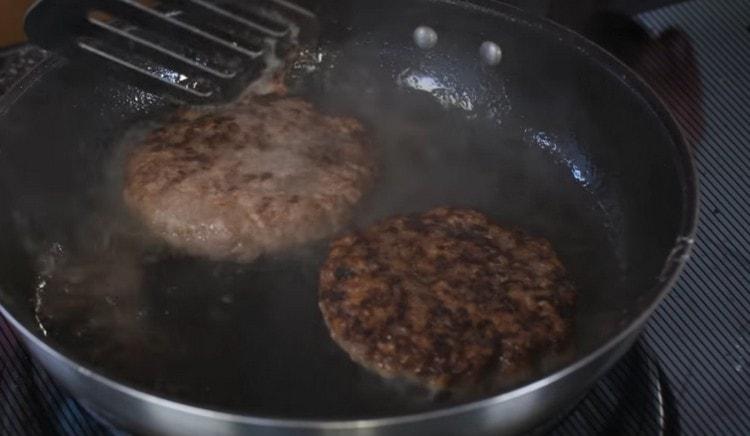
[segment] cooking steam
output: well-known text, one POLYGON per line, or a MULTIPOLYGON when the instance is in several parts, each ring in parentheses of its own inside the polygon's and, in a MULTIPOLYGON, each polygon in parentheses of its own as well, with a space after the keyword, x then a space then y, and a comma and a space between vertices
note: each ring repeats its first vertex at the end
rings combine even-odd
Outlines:
MULTIPOLYGON (((323 368, 335 361, 343 370, 362 374, 331 343, 317 309, 317 271, 326 251, 326 240, 243 265, 211 262, 183 257, 169 251, 133 220, 122 204, 122 166, 127 144, 134 144, 154 123, 135 126, 114 150, 105 169, 106 185, 89 193, 94 207, 81 222, 81 228, 70 241, 52 241, 39 257, 40 269, 36 314, 42 329, 59 342, 74 344, 87 343, 89 347, 75 347, 87 361, 105 361, 115 374, 193 401, 244 407, 253 393, 249 392, 242 398, 216 397, 237 390, 224 387, 240 383, 229 375, 240 365, 258 365, 247 371, 276 372, 255 357, 269 344, 247 342, 246 329, 267 329, 279 359, 300 360, 289 367, 323 368), (218 365, 224 370, 203 385, 218 387, 211 392, 195 392, 174 374, 218 365), (233 354, 221 353, 213 339, 219 337, 233 354)), ((288 93, 303 95, 322 111, 358 117, 369 129, 369 139, 379 155, 380 173, 375 187, 356 209, 348 232, 393 215, 423 211, 436 206, 468 207, 483 211, 505 226, 517 227, 551 240, 563 259, 611 258, 612 247, 588 186, 597 176, 586 160, 566 155, 556 139, 533 131, 511 120, 512 104, 502 76, 494 66, 503 55, 499 46, 484 45, 475 66, 456 67, 452 60, 422 49, 436 46, 438 36, 421 27, 415 31, 414 63, 399 62, 404 53, 378 46, 352 43, 324 50, 308 49, 300 52, 289 67, 288 93), (571 222, 580 230, 571 235, 571 222)), ((280 60, 269 57, 267 74, 248 91, 253 93, 286 92, 274 79, 280 60)), ((394 393, 387 383, 361 374, 361 384, 382 386, 377 396, 413 405, 412 393, 394 393)))

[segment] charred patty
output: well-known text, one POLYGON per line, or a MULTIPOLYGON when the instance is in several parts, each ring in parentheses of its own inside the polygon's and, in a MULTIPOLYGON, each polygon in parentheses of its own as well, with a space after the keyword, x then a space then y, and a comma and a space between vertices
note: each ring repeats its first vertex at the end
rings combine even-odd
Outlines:
POLYGON ((374 174, 373 157, 361 123, 354 119, 324 115, 303 99, 277 96, 246 99, 235 105, 209 111, 184 109, 131 150, 125 163, 124 186, 124 201, 153 232, 178 249, 193 255, 205 256, 215 260, 250 261, 261 254, 274 252, 331 235, 345 223, 354 204, 358 202, 371 182, 374 174))
POLYGON ((355 361, 386 377, 406 378, 437 389, 474 383, 489 374, 510 374, 528 367, 532 357, 540 351, 562 346, 570 333, 576 294, 559 259, 546 240, 502 228, 480 213, 472 210, 438 208, 422 214, 388 219, 361 232, 346 236, 334 242, 320 275, 319 305, 332 337, 355 361))

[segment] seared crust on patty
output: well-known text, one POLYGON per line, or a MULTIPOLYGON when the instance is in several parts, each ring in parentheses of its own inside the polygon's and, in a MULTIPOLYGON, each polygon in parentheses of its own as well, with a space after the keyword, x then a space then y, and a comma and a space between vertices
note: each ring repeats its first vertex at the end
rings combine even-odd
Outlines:
POLYGON ((375 171, 371 147, 365 139, 363 126, 356 119, 328 116, 320 113, 309 103, 300 98, 274 97, 249 98, 231 106, 212 110, 184 109, 162 127, 151 133, 129 153, 125 166, 124 201, 153 232, 181 251, 218 260, 249 262, 261 254, 276 252, 296 245, 330 236, 346 223, 352 208, 371 184, 375 171))
POLYGON ((346 236, 334 242, 320 274, 319 305, 332 337, 355 361, 386 377, 406 378, 437 389, 475 383, 488 374, 510 374, 528 367, 535 353, 563 345, 570 332, 576 294, 561 263, 547 241, 500 227, 478 211, 438 208, 422 214, 387 219, 361 232, 346 236))

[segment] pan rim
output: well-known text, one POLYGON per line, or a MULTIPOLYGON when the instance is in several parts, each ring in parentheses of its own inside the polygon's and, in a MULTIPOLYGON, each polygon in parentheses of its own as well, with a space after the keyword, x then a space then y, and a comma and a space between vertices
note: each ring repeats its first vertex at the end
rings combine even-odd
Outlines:
MULTIPOLYGON (((427 0, 477 10, 487 14, 513 19, 523 25, 539 27, 539 31, 549 33, 593 58, 599 65, 635 92, 654 113, 670 138, 675 164, 681 174, 683 190, 683 208, 679 234, 672 251, 666 259, 662 272, 652 290, 656 296, 642 312, 617 334, 594 350, 550 374, 509 391, 478 400, 422 412, 362 419, 304 419, 267 417, 243 414, 189 404, 147 392, 89 369, 54 348, 36 333, 27 328, 0 304, 0 312, 25 339, 54 359, 73 369, 82 376, 124 395, 181 413, 203 417, 232 424, 281 427, 287 429, 341 430, 394 426, 448 417, 491 407, 531 393, 556 382, 584 368, 613 349, 639 330, 671 290, 685 266, 691 253, 698 223, 699 210, 698 179, 692 151, 680 127, 660 97, 637 73, 598 45, 573 31, 547 19, 495 0, 427 0)), ((4 116, 15 101, 47 74, 66 62, 53 54, 28 73, 4 95, 0 97, 0 117, 4 116)))

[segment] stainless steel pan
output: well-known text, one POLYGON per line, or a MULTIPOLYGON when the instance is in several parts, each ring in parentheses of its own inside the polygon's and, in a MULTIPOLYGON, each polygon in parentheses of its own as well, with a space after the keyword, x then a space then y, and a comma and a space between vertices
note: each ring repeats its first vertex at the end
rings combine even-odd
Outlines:
POLYGON ((551 239, 578 285, 580 296, 573 347, 567 354, 507 389, 477 397, 435 396, 377 377, 354 364, 330 340, 316 305, 317 269, 325 253, 325 242, 285 257, 263 259, 249 266, 210 263, 194 259, 157 257, 112 241, 127 214, 118 203, 116 166, 119 142, 127 131, 173 110, 171 102, 124 84, 74 60, 50 59, 0 100, 0 297, 1 308, 37 359, 90 409, 135 432, 173 434, 500 434, 525 432, 555 422, 631 344, 645 321, 670 288, 689 254, 696 220, 696 184, 690 153, 674 121, 653 92, 630 70, 589 41, 549 22, 495 2, 411 1, 323 1, 316 10, 321 20, 320 46, 299 57, 289 76, 291 89, 315 102, 323 110, 357 115, 369 125, 384 151, 381 184, 358 209, 353 226, 365 225, 380 217, 446 204, 476 207, 505 223, 551 239), (75 252, 88 243, 104 244, 99 277, 67 297, 39 281, 44 262, 75 252), (426 51, 414 44, 411 33, 422 24, 438 33, 438 45, 426 51), (483 62, 478 48, 486 40, 496 43, 504 53, 499 66, 483 62))

